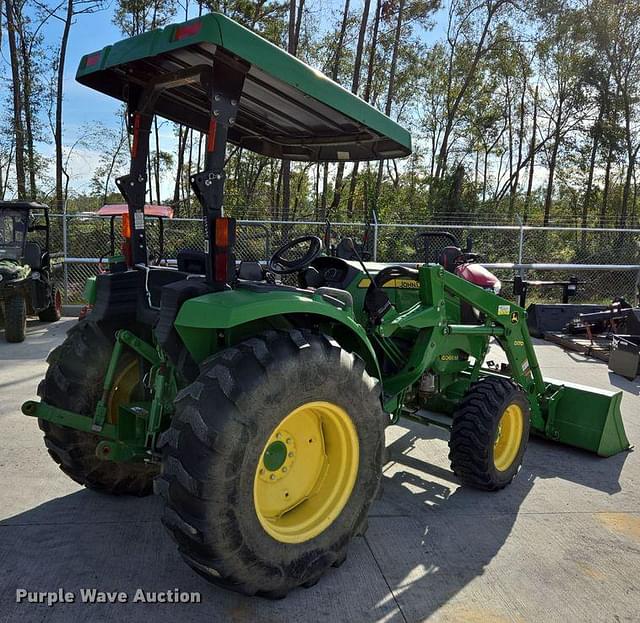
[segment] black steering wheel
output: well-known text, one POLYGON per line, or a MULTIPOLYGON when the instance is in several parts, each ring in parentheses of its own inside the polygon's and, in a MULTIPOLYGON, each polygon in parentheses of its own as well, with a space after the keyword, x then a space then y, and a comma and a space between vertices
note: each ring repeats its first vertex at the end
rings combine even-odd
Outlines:
POLYGON ((309 266, 313 260, 319 256, 323 248, 322 240, 316 236, 303 236, 294 239, 277 249, 269 261, 267 266, 267 270, 275 274, 281 275, 290 274, 300 271, 309 266), (303 256, 296 259, 286 259, 285 255, 297 247, 306 244, 309 248, 303 256))

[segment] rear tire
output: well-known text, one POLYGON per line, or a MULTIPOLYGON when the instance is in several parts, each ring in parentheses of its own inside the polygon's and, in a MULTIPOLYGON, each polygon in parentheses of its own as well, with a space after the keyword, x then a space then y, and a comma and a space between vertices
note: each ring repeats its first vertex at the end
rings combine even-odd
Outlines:
POLYGON ((493 491, 501 489, 511 482, 520 469, 528 439, 530 426, 528 401, 523 391, 511 380, 490 376, 474 384, 467 393, 454 414, 449 446, 452 469, 464 484, 480 489, 493 491))
POLYGON ((26 302, 23 296, 18 295, 14 295, 5 302, 4 310, 5 326, 5 338, 7 342, 14 343, 18 343, 24 341, 26 332, 26 323, 27 319, 26 308, 26 302))
MULTIPOLYGON (((45 377, 38 389, 38 394, 44 402, 57 407, 92 417, 102 392, 102 384, 114 344, 96 324, 88 321, 81 321, 70 330, 65 341, 50 353, 47 359, 49 366, 45 377)), ((118 495, 125 494, 143 496, 151 493, 153 478, 158 472, 156 465, 107 461, 97 458, 95 452, 97 444, 102 440, 100 436, 54 424, 44 420, 38 420, 50 455, 64 473, 78 483, 96 491, 118 495)), ((122 357, 120 371, 132 362, 133 357, 122 357)))
MULTIPOLYGON (((156 479, 156 492, 165 499, 163 522, 176 541, 186 562, 209 581, 244 594, 281 598, 297 585, 312 586, 330 566, 337 566, 344 561, 351 538, 365 531, 367 512, 375 497, 381 478, 385 417, 381 407, 379 383, 366 373, 363 361, 326 336, 297 331, 264 333, 214 355, 202 364, 199 378, 179 393, 171 425, 159 441, 163 450, 162 475, 156 479), (291 427, 295 453, 283 454, 281 460, 296 455, 286 475, 286 462, 267 467, 268 448, 279 442, 272 442, 279 427, 287 431, 285 421, 301 409, 317 409, 319 404, 334 405, 347 414, 359 449, 353 464, 353 480, 341 499, 316 525, 309 518, 302 521, 320 528, 289 541, 264 521, 259 494, 260 480, 276 474, 293 497, 297 477, 307 478, 315 466, 306 458, 311 428, 305 426, 299 439, 291 427)), ((330 417, 320 416, 320 446, 328 457, 344 446, 332 442, 330 417)), ((298 512, 313 499, 324 500, 313 488, 299 504, 282 512, 288 519, 293 508, 298 512)), ((332 464, 348 465, 353 456, 344 451, 344 460, 332 464)), ((280 438, 289 445, 289 435, 286 431, 280 438)), ((307 517, 314 518, 312 504, 307 517)))
POLYGON ((60 291, 54 286, 52 286, 51 297, 51 304, 45 309, 38 313, 39 320, 45 322, 55 322, 61 319, 62 312, 62 299, 60 291))

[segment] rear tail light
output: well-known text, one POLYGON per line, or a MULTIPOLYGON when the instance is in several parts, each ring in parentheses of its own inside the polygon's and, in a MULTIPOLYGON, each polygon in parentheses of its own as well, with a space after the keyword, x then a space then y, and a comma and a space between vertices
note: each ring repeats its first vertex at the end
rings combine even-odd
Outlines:
POLYGON ((89 55, 85 57, 84 67, 87 68, 95 66, 99 63, 101 56, 101 52, 96 52, 96 53, 89 55))
POLYGON ((186 39, 195 35, 199 33, 202 27, 202 22, 198 20, 196 21, 190 22, 176 27, 173 37, 173 41, 180 41, 186 39))
POLYGON ((235 223, 234 219, 223 217, 214 219, 214 245, 213 252, 214 274, 214 281, 228 283, 233 277, 233 248, 235 233, 235 223))

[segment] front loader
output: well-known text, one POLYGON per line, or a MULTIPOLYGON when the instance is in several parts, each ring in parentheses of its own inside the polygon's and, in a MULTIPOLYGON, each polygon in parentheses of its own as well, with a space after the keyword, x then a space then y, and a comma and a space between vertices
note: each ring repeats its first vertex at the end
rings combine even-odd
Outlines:
POLYGON ((323 254, 321 239, 310 235, 287 242, 266 264, 235 261, 235 220, 223 214, 224 163, 226 142, 272 157, 319 162, 399 158, 411 153, 411 136, 389 118, 301 62, 223 16, 216 13, 129 39, 83 58, 76 77, 81 83, 127 102, 132 143, 130 172, 117 182, 127 202, 131 226, 127 269, 96 276, 91 312, 71 329, 64 343, 50 354, 48 371, 38 390, 41 400, 24 403, 23 413, 38 418, 50 455, 71 478, 86 486, 106 493, 145 495, 153 490, 164 499, 163 521, 187 563, 208 580, 237 591, 277 598, 298 586, 312 586, 328 568, 343 563, 351 538, 365 532, 367 513, 381 482, 385 428, 403 416, 450 429, 451 466, 463 484, 496 491, 510 482, 520 467, 530 432, 606 456, 628 449, 620 414, 620 395, 543 379, 520 307, 434 263, 411 267, 362 262, 354 244, 352 260, 323 254), (206 245, 201 253, 178 254, 178 269, 149 266, 144 221, 149 133, 154 113, 205 134, 205 168, 191 177, 192 187, 202 206, 206 245), (507 354, 508 366, 497 371, 484 364, 491 339, 507 354), (283 275, 296 280, 297 286, 282 284, 283 275))

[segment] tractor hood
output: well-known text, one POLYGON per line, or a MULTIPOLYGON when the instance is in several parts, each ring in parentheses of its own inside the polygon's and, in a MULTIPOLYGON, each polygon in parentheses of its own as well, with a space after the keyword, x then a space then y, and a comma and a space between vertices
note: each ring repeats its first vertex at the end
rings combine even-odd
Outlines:
POLYGON ((0 262, 0 287, 3 282, 14 281, 28 277, 30 273, 30 269, 29 266, 22 265, 15 261, 8 259, 2 259, 0 262))

